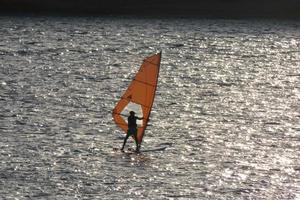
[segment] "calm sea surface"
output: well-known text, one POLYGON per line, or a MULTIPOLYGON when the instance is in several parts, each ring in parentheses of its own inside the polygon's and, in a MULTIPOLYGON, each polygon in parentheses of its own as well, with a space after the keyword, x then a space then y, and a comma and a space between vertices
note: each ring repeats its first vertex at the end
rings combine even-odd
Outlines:
MULTIPOLYGON (((294 21, 177 19, 142 19, 115 17, 78 18, 74 17, 11 17, 1 16, 0 24, 0 199, 197 199, 265 199, 269 200, 300 199, 300 22, 294 21), (145 57, 149 56, 159 50, 163 51, 159 84, 151 118, 151 123, 145 135, 142 149, 150 149, 167 145, 166 151, 129 154, 112 151, 114 147, 121 147, 123 140, 122 132, 113 122, 111 112, 145 57)), ((131 139, 127 147, 135 147, 131 139)))

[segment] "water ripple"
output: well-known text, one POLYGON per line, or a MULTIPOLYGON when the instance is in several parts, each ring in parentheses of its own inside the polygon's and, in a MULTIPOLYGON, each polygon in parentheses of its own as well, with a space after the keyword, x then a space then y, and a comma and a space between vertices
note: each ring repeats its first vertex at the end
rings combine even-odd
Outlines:
MULTIPOLYGON (((294 21, 224 20, 185 19, 142 19, 107 17, 66 18, 56 17, 2 17, 0 32, 4 39, 0 41, 0 130, 1 134, 0 155, 1 198, 36 199, 297 199, 300 195, 299 180, 300 175, 299 162, 300 153, 299 118, 300 80, 299 51, 300 41, 299 30, 300 24, 294 21), (113 147, 121 147, 123 136, 111 119, 111 111, 137 70, 143 58, 157 51, 163 50, 162 63, 158 89, 149 128, 144 139, 143 148, 148 149, 161 146, 168 146, 165 151, 137 154, 125 154, 113 151, 113 147)), ((135 145, 130 141, 129 146, 135 145)))

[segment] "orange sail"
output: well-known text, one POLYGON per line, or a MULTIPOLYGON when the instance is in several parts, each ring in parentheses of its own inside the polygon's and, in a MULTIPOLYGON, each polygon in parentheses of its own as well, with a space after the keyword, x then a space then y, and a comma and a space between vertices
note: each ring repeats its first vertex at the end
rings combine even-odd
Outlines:
POLYGON ((116 124, 126 133, 128 128, 127 119, 130 111, 134 111, 137 117, 143 117, 143 120, 138 120, 137 123, 138 127, 137 138, 138 143, 141 144, 149 118, 153 103, 157 86, 161 57, 161 52, 145 59, 135 77, 130 84, 128 88, 123 95, 115 107, 113 111, 113 117, 116 124))

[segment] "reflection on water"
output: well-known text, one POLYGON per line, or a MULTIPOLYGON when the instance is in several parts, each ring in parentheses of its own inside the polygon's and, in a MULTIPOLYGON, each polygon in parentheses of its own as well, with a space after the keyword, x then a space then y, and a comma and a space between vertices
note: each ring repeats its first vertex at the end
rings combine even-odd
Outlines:
MULTIPOLYGON (((173 19, 91 18, 58 18, 1 17, 0 66, 0 122, 1 140, 0 157, 1 197, 26 199, 157 199, 300 199, 299 126, 300 72, 299 68, 300 24, 295 21, 272 21, 173 19), (169 146, 165 151, 147 152, 137 155, 113 151, 113 147, 121 147, 123 136, 112 120, 111 111, 138 69, 143 58, 156 52, 156 50, 163 50, 160 78, 151 120, 143 141, 143 150, 164 146, 169 146)), ((132 139, 130 145, 134 146, 132 139)))

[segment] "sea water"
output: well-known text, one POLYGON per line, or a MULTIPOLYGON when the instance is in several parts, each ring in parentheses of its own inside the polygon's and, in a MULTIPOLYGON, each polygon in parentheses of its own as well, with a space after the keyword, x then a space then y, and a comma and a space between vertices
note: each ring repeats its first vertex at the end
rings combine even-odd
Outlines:
MULTIPOLYGON (((300 199, 300 25, 299 21, 269 20, 235 20, 179 18, 91 17, 55 17, 1 16, 0 24, 0 199, 212 199, 300 199), (124 135, 112 120, 112 110, 134 76, 144 58, 162 50, 162 57, 158 88, 149 125, 146 131, 141 150, 167 146, 166 150, 136 154, 123 154, 112 149, 121 147, 124 135)), ((126 147, 135 147, 131 139, 126 147)))

